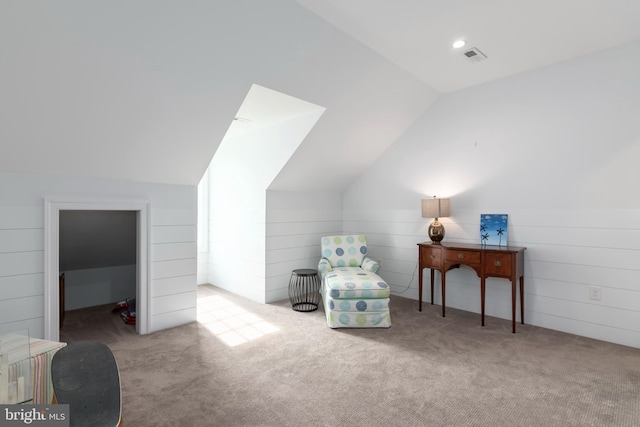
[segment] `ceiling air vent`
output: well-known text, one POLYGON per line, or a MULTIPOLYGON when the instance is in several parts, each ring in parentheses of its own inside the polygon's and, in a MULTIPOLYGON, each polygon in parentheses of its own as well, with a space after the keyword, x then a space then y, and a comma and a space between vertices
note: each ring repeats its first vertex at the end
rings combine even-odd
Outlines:
POLYGON ((483 60, 487 59, 487 56, 483 54, 480 50, 475 47, 474 47, 464 52, 463 51, 464 56, 468 58, 471 62, 479 62, 483 60))

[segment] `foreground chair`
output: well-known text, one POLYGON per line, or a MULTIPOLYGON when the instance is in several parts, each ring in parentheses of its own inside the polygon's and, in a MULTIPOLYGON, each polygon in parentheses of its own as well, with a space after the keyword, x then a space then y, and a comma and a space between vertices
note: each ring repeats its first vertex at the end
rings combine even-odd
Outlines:
POLYGON ((321 276, 321 290, 328 326, 332 328, 357 328, 390 327, 391 323, 389 305, 390 287, 376 272, 379 267, 378 263, 367 256, 367 244, 365 235, 322 236, 321 243, 322 257, 318 266, 318 270, 321 276))
POLYGON ((56 352, 52 360, 51 373, 54 392, 54 403, 61 404, 69 404, 70 426, 115 427, 122 426, 120 378, 117 363, 109 347, 102 343, 94 341, 79 341, 70 343, 65 347, 56 352))

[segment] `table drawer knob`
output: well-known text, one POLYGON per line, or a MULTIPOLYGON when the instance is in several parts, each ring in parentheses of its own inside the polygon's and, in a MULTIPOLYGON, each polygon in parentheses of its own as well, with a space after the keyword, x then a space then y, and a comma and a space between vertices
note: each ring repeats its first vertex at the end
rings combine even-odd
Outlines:
POLYGON ((434 260, 436 258, 432 253, 430 256, 429 254, 429 259, 434 260))
POLYGON ((502 261, 498 260, 497 259, 494 263, 495 266, 498 267, 502 266, 502 261))
POLYGON ((458 253, 457 256, 458 259, 462 259, 464 258, 464 254, 462 253, 458 253))

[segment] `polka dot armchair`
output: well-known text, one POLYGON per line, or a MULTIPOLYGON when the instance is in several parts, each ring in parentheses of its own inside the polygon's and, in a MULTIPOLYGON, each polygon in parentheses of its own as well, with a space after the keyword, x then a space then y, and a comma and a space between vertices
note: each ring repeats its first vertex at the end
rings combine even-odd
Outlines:
POLYGON ((331 270, 335 267, 360 267, 364 270, 376 273, 379 267, 379 263, 367 256, 367 247, 366 236, 362 235, 349 235, 345 236, 329 236, 323 237, 321 242, 322 252, 322 258, 319 265, 319 272, 323 274, 331 270))
POLYGON ((389 304, 390 287, 377 273, 380 264, 367 256, 367 243, 365 235, 337 235, 321 237, 321 252, 322 258, 317 266, 322 278, 322 285, 321 290, 328 326, 332 328, 346 327, 350 328, 391 327, 389 304))

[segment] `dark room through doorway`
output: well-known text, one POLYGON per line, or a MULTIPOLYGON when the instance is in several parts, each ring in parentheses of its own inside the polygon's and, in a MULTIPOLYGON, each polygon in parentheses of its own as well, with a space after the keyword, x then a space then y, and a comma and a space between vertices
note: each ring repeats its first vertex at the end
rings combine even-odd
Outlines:
MULTIPOLYGON (((137 241, 138 235, 138 212, 125 210, 59 210, 59 283, 60 329, 64 329, 65 312, 100 306, 116 308, 119 302, 128 300, 135 304, 137 291, 138 271, 137 241)), ((105 322, 113 319, 106 318, 115 316, 122 317, 122 328, 135 328, 135 323, 131 323, 131 315, 135 315, 135 307, 131 306, 129 316, 129 323, 124 322, 127 317, 126 307, 115 311, 105 310, 105 322)))

